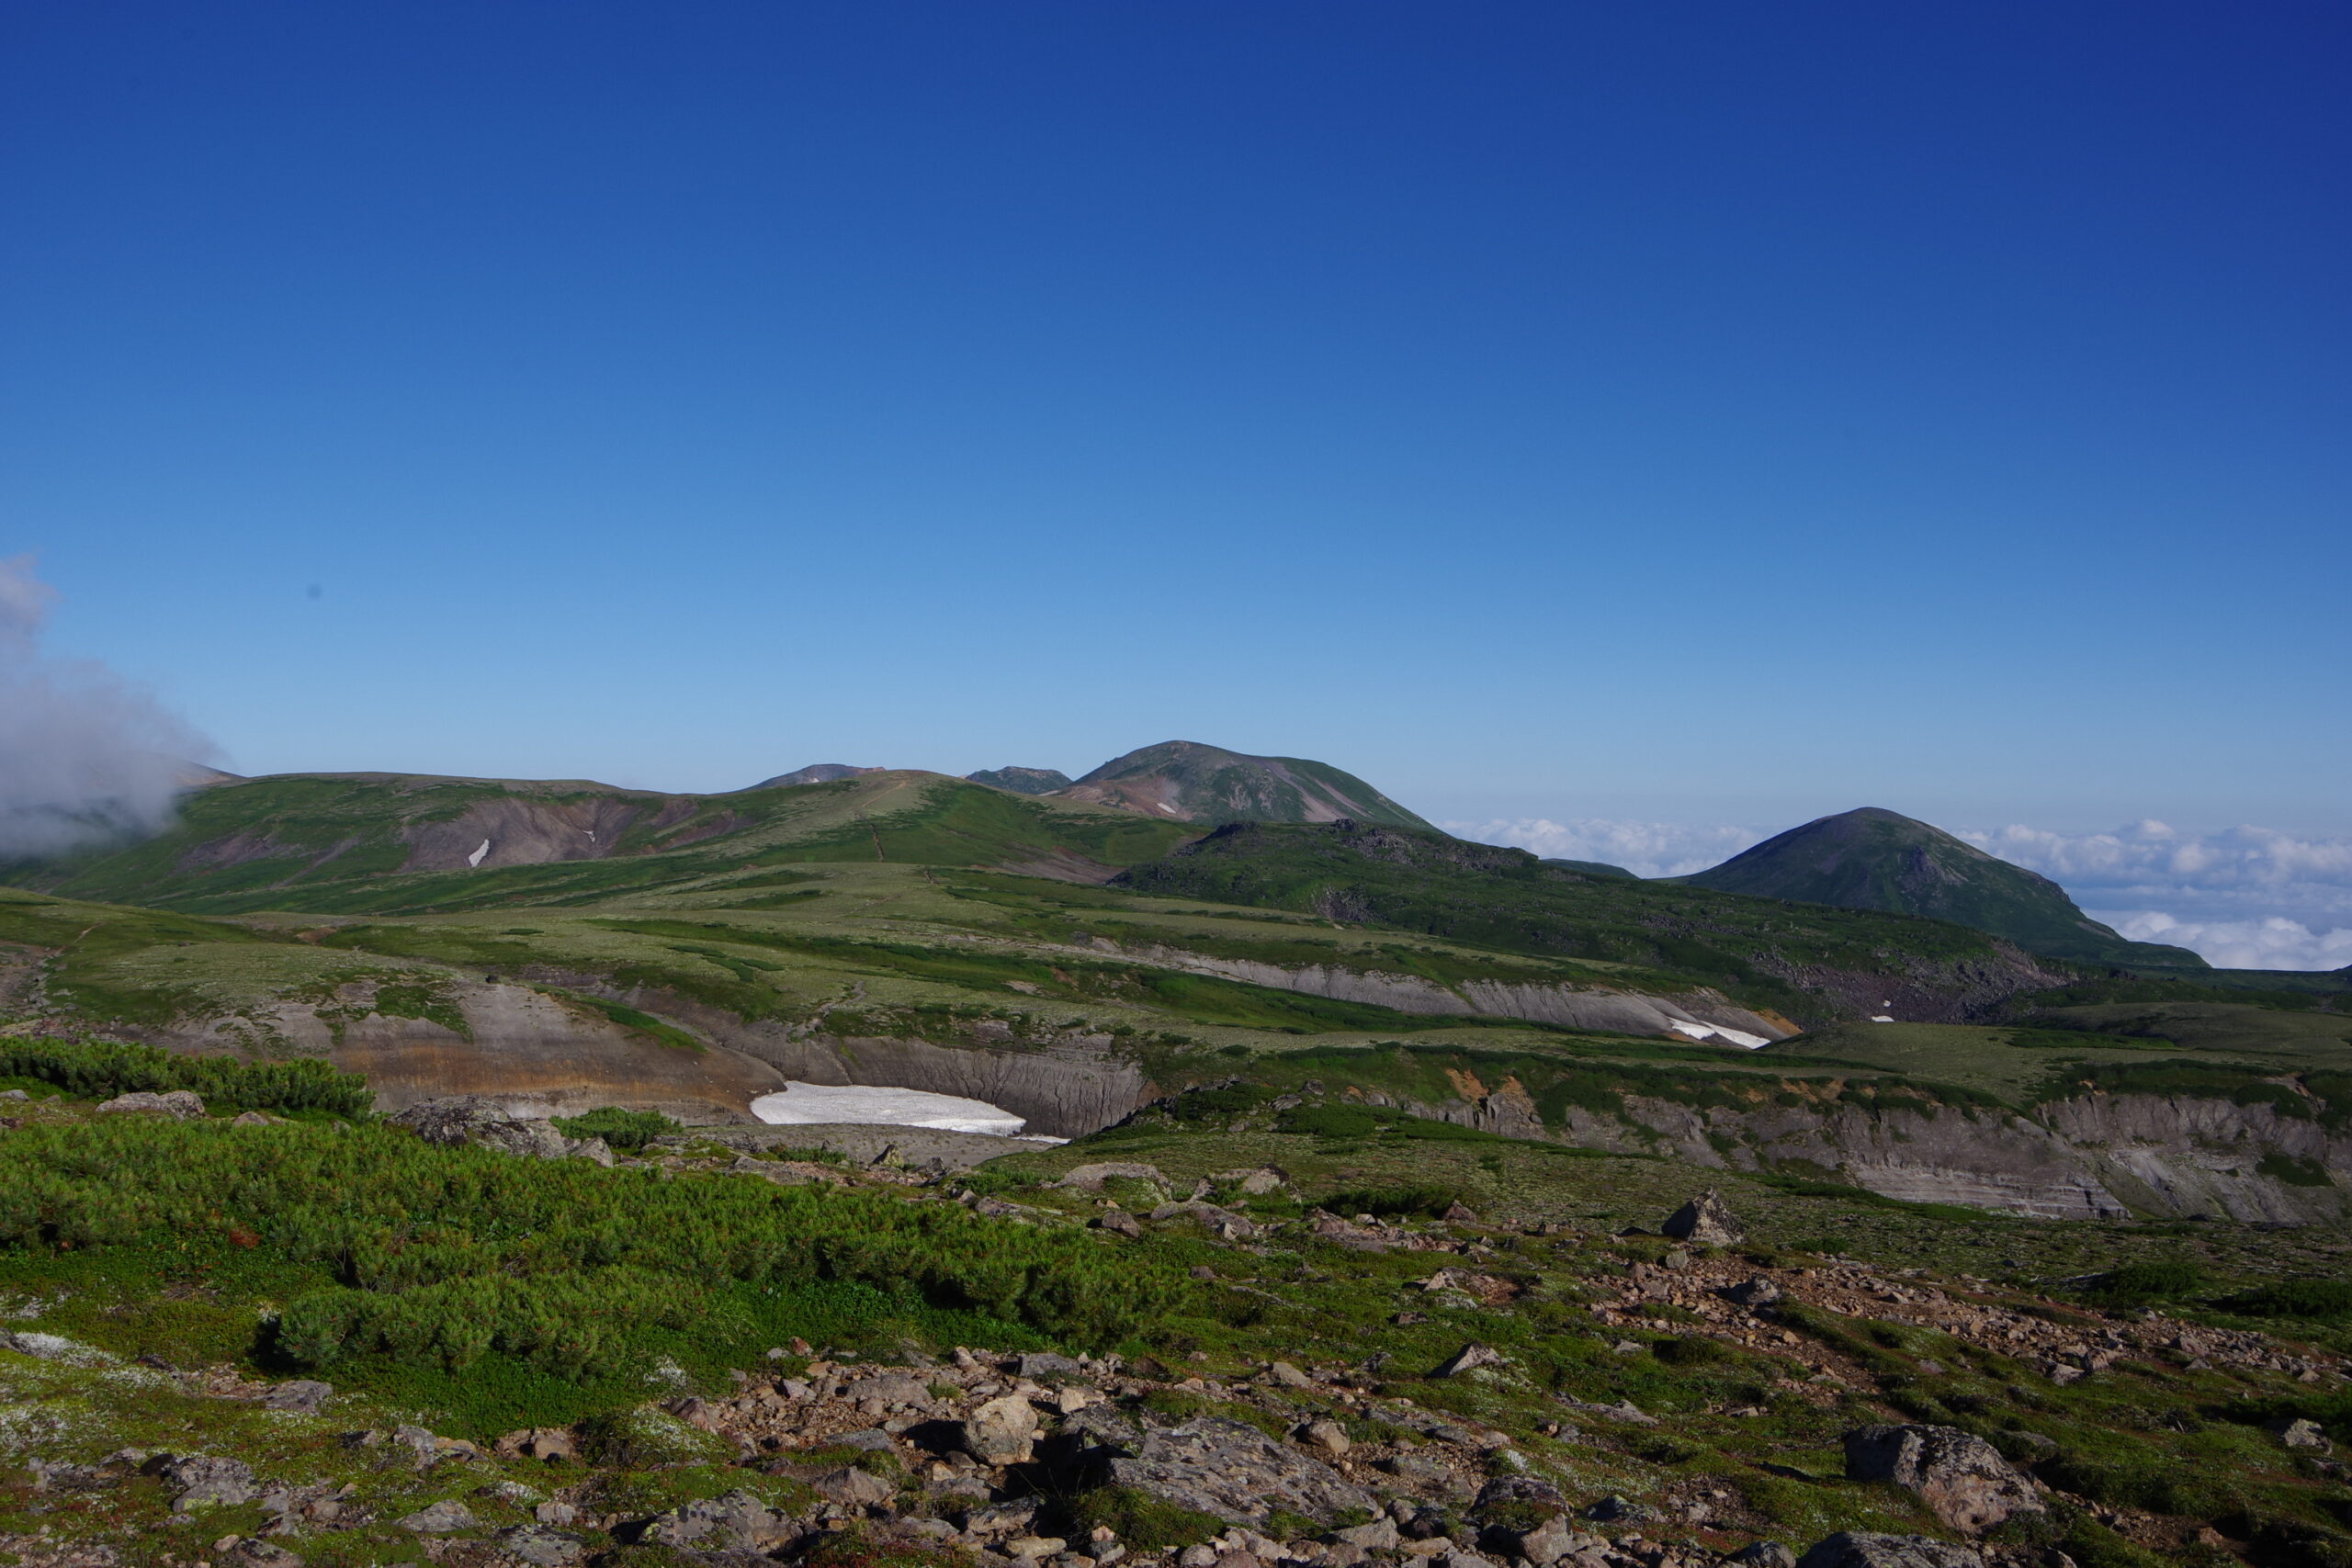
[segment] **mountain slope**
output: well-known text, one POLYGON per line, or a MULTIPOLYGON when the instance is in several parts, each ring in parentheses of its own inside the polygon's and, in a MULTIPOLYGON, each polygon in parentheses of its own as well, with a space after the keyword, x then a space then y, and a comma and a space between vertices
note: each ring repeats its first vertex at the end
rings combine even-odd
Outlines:
POLYGON ((1505 951, 1600 961, 1694 976, 1752 1008, 1771 1009, 1806 1025, 1886 1010, 1907 1021, 1958 1021, 1977 1016, 2012 996, 2060 984, 2065 976, 1983 932, 1944 921, 1869 910, 1799 906, 1668 884, 1577 873, 1544 863, 1524 850, 1466 842, 1440 834, 1352 824, 1230 825, 1117 876, 1114 885, 1146 893, 1310 912, 1345 922, 1374 922, 1505 951))
POLYGON ((1073 782, 1068 775, 1057 770, 1009 765, 1001 769, 984 770, 965 775, 968 781, 1008 790, 1014 793, 1032 795, 1051 794, 1068 788, 1073 782))
POLYGON ((1356 777, 1327 764, 1305 759, 1253 756, 1195 742, 1171 741, 1144 748, 1112 760, 1057 794, 1058 797, 1212 826, 1239 821, 1325 823, 1344 818, 1433 831, 1433 826, 1356 777))
POLYGON ((270 910, 362 913, 417 913, 620 896, 749 868, 843 860, 989 867, 1098 882, 1120 866, 1162 853, 1192 830, 1073 802, 1025 798, 938 774, 880 770, 826 784, 695 796, 626 790, 583 781, 505 781, 387 774, 278 775, 216 786, 187 796, 179 821, 163 835, 52 862, 0 868, 0 881, 71 897, 210 913, 270 910))
POLYGON ((2091 963, 2203 967, 2203 961, 2187 949, 2131 942, 2084 914, 2057 883, 1993 856, 1935 827, 1882 808, 1860 808, 1805 824, 1758 844, 1713 869, 1679 880, 1686 886, 1851 908, 1878 909, 1949 920, 2007 939, 2037 953, 2091 963))

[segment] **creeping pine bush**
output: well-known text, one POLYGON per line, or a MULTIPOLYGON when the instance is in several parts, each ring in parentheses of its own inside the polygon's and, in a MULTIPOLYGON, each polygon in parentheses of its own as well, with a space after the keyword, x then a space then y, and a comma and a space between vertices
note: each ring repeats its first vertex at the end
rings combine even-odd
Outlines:
POLYGON ((657 1111, 637 1111, 607 1106, 573 1117, 553 1119, 554 1127, 572 1139, 600 1138, 616 1150, 635 1151, 655 1139, 683 1132, 683 1124, 657 1111))
POLYGON ((434 1360, 455 1371, 492 1348, 566 1377, 624 1368, 636 1330, 707 1321, 729 1289, 849 1280, 988 1313, 1075 1345, 1102 1346, 1129 1336, 1167 1312, 1183 1287, 1170 1275, 1113 1258, 1088 1235, 983 1218, 955 1203, 908 1201, 892 1194, 777 1186, 718 1175, 664 1179, 662 1172, 522 1159, 482 1148, 432 1146, 387 1125, 233 1128, 221 1122, 120 1121, 21 1128, 0 1140, 0 1248, 157 1247, 245 1239, 290 1261, 323 1264, 345 1283, 288 1301, 278 1322, 280 1346, 316 1365, 361 1353, 434 1360))
POLYGON ((1414 1184, 1383 1188, 1343 1190, 1329 1194, 1320 1206, 1341 1214, 1369 1213, 1377 1215, 1440 1215, 1461 1199, 1455 1188, 1432 1184, 1414 1184))
POLYGON ((77 1098, 110 1098, 129 1092, 195 1091, 211 1110, 322 1111, 356 1118, 368 1111, 372 1097, 364 1078, 312 1059, 243 1064, 225 1056, 189 1056, 146 1045, 24 1038, 0 1039, 0 1077, 21 1077, 49 1083, 77 1098))

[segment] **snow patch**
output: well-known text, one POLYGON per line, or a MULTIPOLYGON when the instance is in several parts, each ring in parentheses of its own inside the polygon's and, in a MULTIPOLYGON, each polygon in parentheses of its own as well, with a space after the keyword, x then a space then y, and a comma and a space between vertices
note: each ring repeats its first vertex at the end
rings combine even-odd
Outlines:
POLYGON ((491 840, 486 837, 478 849, 471 852, 467 858, 469 867, 478 868, 492 848, 491 840))
POLYGON ((1716 1041, 1751 1050, 1758 1049, 1771 1043, 1768 1038, 1722 1026, 1685 1021, 1676 1020, 1668 1021, 1671 1030, 1695 1041, 1716 1041))
POLYGON ((987 1102, 928 1091, 863 1085, 826 1086, 791 1081, 784 1091, 760 1096, 752 1101, 750 1111, 761 1122, 772 1124, 844 1123, 898 1125, 1013 1137, 1024 1127, 1026 1119, 987 1102))

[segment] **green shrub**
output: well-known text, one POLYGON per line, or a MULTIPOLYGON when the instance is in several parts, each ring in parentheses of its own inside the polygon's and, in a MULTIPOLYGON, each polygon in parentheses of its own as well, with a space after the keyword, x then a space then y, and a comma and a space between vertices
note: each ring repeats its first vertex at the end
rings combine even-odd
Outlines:
POLYGON ((1379 1130, 1383 1121, 1374 1111, 1362 1106, 1340 1104, 1318 1104, 1299 1107, 1285 1114, 1279 1127, 1282 1132, 1335 1139, 1365 1137, 1379 1130))
POLYGON ((1455 1188, 1432 1184, 1409 1184, 1385 1188, 1341 1190, 1324 1198, 1321 1206, 1336 1213, 1350 1214, 1363 1213, 1393 1216, 1414 1215, 1439 1216, 1461 1199, 1455 1188))
POLYGON ((2176 1301, 2192 1294, 2205 1283, 2205 1276, 2196 1262, 2181 1259, 2138 1261, 2097 1276, 2080 1292, 2085 1300, 2098 1306, 2130 1308, 2161 1301, 2176 1301))
POLYGON ((636 1151, 655 1139, 684 1132, 683 1124, 657 1111, 630 1110, 612 1106, 599 1108, 579 1116, 553 1119, 553 1125, 571 1139, 601 1138, 615 1150, 636 1151))
POLYGON ((130 1092, 194 1091, 214 1111, 320 1111, 354 1118, 368 1113, 372 1098, 365 1079, 313 1059, 244 1064, 226 1056, 191 1056, 145 1045, 39 1038, 0 1038, 0 1078, 27 1078, 51 1085, 78 1099, 107 1099, 130 1092))
POLYGON ((2337 1279, 2300 1279, 2280 1280, 2229 1298, 2219 1303, 2226 1310, 2250 1316, 2290 1317, 2332 1320, 2352 1315, 2352 1281, 2337 1279))
POLYGON ((1204 1542, 1227 1529, 1224 1519, 1178 1505, 1136 1488, 1109 1485, 1084 1493, 1070 1501, 1069 1512, 1080 1536, 1096 1528, 1108 1526, 1131 1551, 1158 1551, 1182 1548, 1204 1542))
POLYGON ((0 1140, 0 1248, 56 1249, 235 1247, 282 1262, 327 1267, 343 1284, 295 1295, 281 1311, 277 1339, 287 1354, 320 1365, 351 1355, 382 1355, 456 1370, 493 1350, 570 1378, 627 1370, 646 1327, 705 1327, 727 1315, 727 1292, 773 1291, 841 1280, 987 1314, 1075 1345, 1110 1345, 1158 1321, 1185 1290, 1167 1270, 1114 1255, 1091 1235, 987 1219, 954 1203, 908 1201, 898 1195, 599 1168, 586 1161, 530 1161, 480 1148, 432 1146, 388 1126, 281 1126, 256 1136, 216 1121, 177 1122, 126 1118, 21 1128, 0 1140))

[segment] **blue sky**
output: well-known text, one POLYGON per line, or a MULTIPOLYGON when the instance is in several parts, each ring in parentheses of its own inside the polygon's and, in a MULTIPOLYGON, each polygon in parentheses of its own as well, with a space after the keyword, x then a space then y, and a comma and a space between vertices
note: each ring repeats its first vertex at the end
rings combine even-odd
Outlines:
POLYGON ((245 772, 384 768, 725 789, 808 761, 1084 768, 1167 737, 1332 760, 1445 820, 1781 825, 1868 802, 1955 825, 2084 834, 2154 818, 2185 831, 2352 835, 2347 709, 2347 104, 2338 86, 2352 17, 2339 5, 119 5, 15 8, 0 31, 0 557, 30 551, 58 596, 47 645, 150 685, 245 772))

